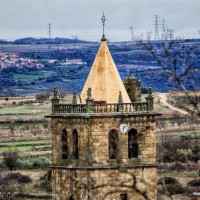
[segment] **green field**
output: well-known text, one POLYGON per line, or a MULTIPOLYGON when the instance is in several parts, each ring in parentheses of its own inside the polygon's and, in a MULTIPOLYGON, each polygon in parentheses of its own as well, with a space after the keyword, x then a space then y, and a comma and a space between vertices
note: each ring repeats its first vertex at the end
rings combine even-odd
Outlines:
POLYGON ((22 81, 28 81, 28 82, 36 80, 39 78, 46 78, 54 73, 53 71, 35 71, 33 72, 28 72, 25 74, 14 74, 14 78, 22 81))
POLYGON ((31 113, 32 109, 33 111, 34 106, 31 104, 32 105, 28 105, 16 106, 8 107, 1 109, 0 110, 0 115, 9 114, 26 114, 31 113))
POLYGON ((12 150, 16 150, 20 152, 30 151, 34 149, 35 150, 39 148, 47 147, 51 147, 51 141, 49 140, 40 140, 38 141, 27 141, 11 142, 6 142, 0 143, 0 153, 4 152, 5 151, 12 150))

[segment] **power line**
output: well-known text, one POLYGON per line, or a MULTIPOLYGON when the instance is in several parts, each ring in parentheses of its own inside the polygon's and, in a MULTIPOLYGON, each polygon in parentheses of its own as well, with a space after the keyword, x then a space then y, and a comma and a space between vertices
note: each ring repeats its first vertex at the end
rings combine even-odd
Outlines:
POLYGON ((160 16, 156 15, 155 14, 154 19, 155 31, 154 36, 154 40, 159 40, 159 17, 160 16))
POLYGON ((150 41, 151 39, 152 31, 147 31, 147 40, 150 41))
POLYGON ((164 19, 162 19, 162 31, 161 38, 162 40, 166 40, 166 20, 164 19))
POLYGON ((172 40, 174 39, 174 30, 172 29, 167 29, 167 34, 169 39, 172 40))

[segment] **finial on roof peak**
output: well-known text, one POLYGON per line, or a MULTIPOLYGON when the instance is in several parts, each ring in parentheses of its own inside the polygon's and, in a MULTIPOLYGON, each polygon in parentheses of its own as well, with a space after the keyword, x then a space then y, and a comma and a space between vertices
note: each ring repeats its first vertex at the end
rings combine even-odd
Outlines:
POLYGON ((123 103, 123 101, 121 91, 119 92, 118 103, 123 103))
POLYGON ((90 88, 88 88, 87 93, 87 99, 90 99, 92 95, 92 93, 91 95, 92 89, 90 88))
POLYGON ((108 19, 105 18, 104 11, 101 19, 103 26, 103 33, 101 41, 106 41, 105 35, 104 33, 105 21, 108 19))
POLYGON ((148 91, 148 95, 151 96, 152 94, 152 89, 151 84, 149 84, 148 91))
POLYGON ((131 69, 131 76, 134 77, 134 71, 135 70, 131 69))
POLYGON ((55 86, 54 89, 53 99, 58 99, 58 91, 55 86))
POLYGON ((139 73, 137 81, 140 82, 141 82, 140 75, 139 73))

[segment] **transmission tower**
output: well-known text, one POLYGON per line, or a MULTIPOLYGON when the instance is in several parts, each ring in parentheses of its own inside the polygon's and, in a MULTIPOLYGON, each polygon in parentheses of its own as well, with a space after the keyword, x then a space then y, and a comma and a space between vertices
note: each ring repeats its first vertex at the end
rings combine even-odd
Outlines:
POLYGON ((48 27, 48 31, 49 39, 51 39, 51 24, 49 22, 48 27))
POLYGON ((200 37, 200 28, 198 31, 200 37))
POLYGON ((154 17, 154 23, 155 29, 154 40, 159 40, 159 17, 160 16, 156 15, 154 17))
POLYGON ((151 39, 152 31, 147 31, 147 40, 150 41, 151 39))
POLYGON ((162 19, 162 31, 161 38, 162 40, 166 40, 166 20, 164 19, 162 19))
POLYGON ((173 40, 174 38, 174 30, 172 29, 167 29, 168 36, 170 40, 173 40))
POLYGON ((76 43, 78 39, 78 36, 76 35, 72 35, 72 37, 74 40, 74 48, 76 48, 76 43))

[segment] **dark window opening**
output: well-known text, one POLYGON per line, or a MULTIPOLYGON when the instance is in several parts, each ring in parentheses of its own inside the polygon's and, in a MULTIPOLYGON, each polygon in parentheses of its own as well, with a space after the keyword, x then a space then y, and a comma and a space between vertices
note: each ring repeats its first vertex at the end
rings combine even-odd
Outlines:
POLYGON ((67 138, 67 133, 66 129, 63 129, 61 138, 62 140, 62 159, 68 159, 68 144, 67 141, 68 143, 67 138))
POLYGON ((109 159, 114 159, 118 158, 118 142, 119 138, 118 137, 118 133, 117 131, 113 129, 113 131, 112 129, 109 133, 109 159))
POLYGON ((76 129, 74 129, 72 133, 72 146, 73 150, 72 151, 72 156, 74 159, 78 159, 79 155, 78 154, 78 134, 76 129))
POLYGON ((73 196, 72 194, 69 198, 69 200, 74 200, 73 196))
POLYGON ((128 200, 127 194, 120 194, 120 200, 128 200))
POLYGON ((138 156, 138 149, 137 134, 137 130, 135 129, 131 129, 128 133, 128 158, 137 158, 138 156))

